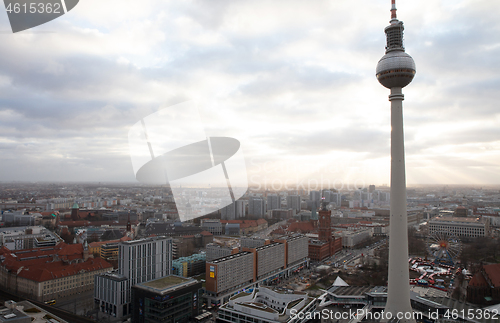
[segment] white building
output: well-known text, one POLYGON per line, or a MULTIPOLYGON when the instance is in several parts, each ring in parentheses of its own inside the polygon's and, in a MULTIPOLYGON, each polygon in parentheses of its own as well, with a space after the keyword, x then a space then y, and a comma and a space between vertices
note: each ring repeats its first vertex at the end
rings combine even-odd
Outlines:
POLYGON ((162 237, 153 237, 144 239, 120 242, 119 247, 119 269, 113 272, 103 274, 95 276, 94 287, 94 298, 101 311, 119 318, 129 315, 131 312, 131 287, 135 284, 157 279, 172 274, 172 238, 162 237))
POLYGON ((201 228, 213 234, 214 235, 223 235, 224 233, 224 228, 220 220, 216 219, 208 219, 204 220, 201 220, 201 228))
POLYGON ((476 217, 472 218, 458 217, 439 217, 433 219, 429 221, 429 233, 432 234, 438 231, 447 231, 452 233, 457 236, 468 237, 472 238, 479 237, 489 236, 491 234, 490 227, 490 220, 487 218, 476 217))
POLYGON ((24 227, 8 227, 0 229, 0 246, 4 246, 11 250, 17 250, 35 248, 35 247, 54 246, 63 240, 56 234, 42 226, 26 226, 24 227))
POLYGON ((277 292, 265 287, 261 287, 252 291, 252 293, 240 293, 230 298, 229 302, 218 309, 218 319, 224 322, 249 322, 272 323, 276 322, 289 323, 299 323, 308 321, 309 319, 307 314, 314 313, 316 309, 317 303, 316 299, 307 295, 307 293, 293 293, 277 292))
MULTIPOLYGON (((345 248, 352 248, 359 244, 360 243, 370 238, 373 234, 373 230, 370 228, 360 228, 362 229, 352 230, 346 230, 341 232, 340 234, 342 237, 342 246, 345 248)), ((338 232, 335 233, 338 234, 338 232)))

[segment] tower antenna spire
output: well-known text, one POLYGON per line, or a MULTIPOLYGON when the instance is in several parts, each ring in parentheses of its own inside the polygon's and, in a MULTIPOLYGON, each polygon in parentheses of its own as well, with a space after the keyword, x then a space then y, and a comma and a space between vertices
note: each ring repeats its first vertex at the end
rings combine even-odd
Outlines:
POLYGON ((392 1, 391 12, 391 21, 393 20, 397 20, 396 10, 397 12, 395 0, 390 0, 392 1))

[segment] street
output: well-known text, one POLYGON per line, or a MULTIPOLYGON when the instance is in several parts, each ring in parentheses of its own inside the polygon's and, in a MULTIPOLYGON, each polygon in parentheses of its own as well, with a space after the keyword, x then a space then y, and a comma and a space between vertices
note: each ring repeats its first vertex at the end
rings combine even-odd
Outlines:
POLYGON ((85 316, 86 312, 94 310, 94 302, 93 291, 88 291, 63 298, 58 299, 54 307, 66 310, 67 311, 73 313, 76 311, 76 315, 85 316))

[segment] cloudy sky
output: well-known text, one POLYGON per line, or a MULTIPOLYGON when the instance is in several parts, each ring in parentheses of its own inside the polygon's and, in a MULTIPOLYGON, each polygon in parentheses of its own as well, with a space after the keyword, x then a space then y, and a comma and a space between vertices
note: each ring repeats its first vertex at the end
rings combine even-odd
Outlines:
MULTIPOLYGON (((390 115, 389 91, 378 84, 374 74, 377 62, 384 54, 385 39, 384 28, 390 21, 390 0, 326 1, 259 0, 243 1, 200 0, 182 1, 146 0, 83 0, 65 16, 38 27, 12 35, 5 9, 0 12, 0 181, 104 181, 133 182, 135 178, 129 153, 128 132, 133 124, 164 107, 190 100, 198 103, 206 133, 234 137, 241 141, 251 184, 322 180, 338 187, 352 183, 361 185, 389 183, 390 115)), ((500 184, 500 19, 500 2, 483 0, 453 0, 419 1, 397 0, 398 18, 405 22, 405 49, 415 60, 418 69, 414 81, 405 90, 404 113, 408 184, 500 184)))

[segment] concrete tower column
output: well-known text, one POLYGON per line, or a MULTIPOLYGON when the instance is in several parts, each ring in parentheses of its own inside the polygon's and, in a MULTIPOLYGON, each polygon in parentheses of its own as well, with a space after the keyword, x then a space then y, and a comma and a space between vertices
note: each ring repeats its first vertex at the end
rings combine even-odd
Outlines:
MULTIPOLYGON (((409 287, 408 248, 407 203, 406 191, 405 166, 404 139, 402 101, 404 100, 404 96, 400 87, 392 87, 389 99, 391 102, 391 191, 390 214, 389 262, 388 283, 388 297, 385 312, 390 313, 393 318, 399 315, 409 315, 413 313, 410 303, 409 296, 410 292, 409 287)), ((415 322, 415 319, 403 319, 399 322, 415 322)))

